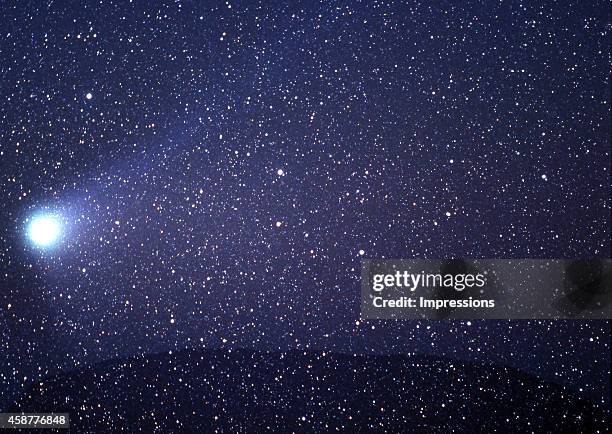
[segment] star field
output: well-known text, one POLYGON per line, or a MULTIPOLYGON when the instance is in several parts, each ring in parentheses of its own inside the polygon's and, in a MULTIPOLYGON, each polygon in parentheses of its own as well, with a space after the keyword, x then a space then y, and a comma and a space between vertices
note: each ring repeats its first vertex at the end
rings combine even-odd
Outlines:
MULTIPOLYGON (((370 2, 119 2, 5 2, 1 5, 0 82, 0 357, 8 362, 0 365, 0 408, 8 407, 33 384, 58 374, 107 361, 185 350, 249 349, 258 352, 340 353, 362 357, 430 355, 451 364, 456 360, 512 368, 564 388, 610 411, 610 326, 608 321, 359 321, 360 260, 364 258, 569 258, 610 257, 609 26, 605 3, 448 2, 441 5, 385 0, 370 2), (44 213, 62 217, 61 238, 44 249, 36 248, 28 237, 27 222, 44 213)), ((332 373, 344 365, 329 363, 332 373)))

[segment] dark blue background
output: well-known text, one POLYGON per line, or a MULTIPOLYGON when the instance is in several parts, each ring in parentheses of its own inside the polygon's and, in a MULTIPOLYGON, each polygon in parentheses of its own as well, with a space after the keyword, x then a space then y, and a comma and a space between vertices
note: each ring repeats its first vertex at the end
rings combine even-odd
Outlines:
POLYGON ((158 2, 12 1, 0 5, 0 359, 0 403, 7 403, 34 381, 87 363, 185 348, 244 347, 259 350, 311 349, 361 354, 378 353, 427 354, 514 367, 570 387, 597 402, 609 398, 610 352, 609 322, 596 321, 358 322, 360 258, 521 257, 539 258, 610 257, 610 174, 607 3, 438 2, 430 4, 411 2, 158 2), (49 209, 65 219, 64 239, 52 249, 38 251, 25 240, 24 227, 27 218, 49 209))

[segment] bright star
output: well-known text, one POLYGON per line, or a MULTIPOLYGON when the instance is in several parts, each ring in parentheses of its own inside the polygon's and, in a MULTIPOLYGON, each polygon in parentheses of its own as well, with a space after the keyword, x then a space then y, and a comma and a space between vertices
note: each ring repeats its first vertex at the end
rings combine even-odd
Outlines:
POLYGON ((47 214, 39 216, 32 219, 28 225, 27 230, 27 234, 30 240, 38 247, 48 247, 58 240, 61 234, 61 222, 57 216, 50 214, 47 214))

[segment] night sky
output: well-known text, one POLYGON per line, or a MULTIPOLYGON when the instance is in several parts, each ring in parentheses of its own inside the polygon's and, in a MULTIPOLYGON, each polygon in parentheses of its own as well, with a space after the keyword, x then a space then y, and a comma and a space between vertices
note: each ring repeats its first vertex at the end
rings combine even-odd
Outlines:
POLYGON ((384 353, 433 356, 512 367, 568 387, 593 401, 610 401, 610 325, 604 321, 359 321, 360 270, 362 258, 610 258, 609 30, 607 2, 439 2, 351 1, 237 2, 2 1, 0 17, 0 409, 36 381, 92 363, 186 349, 308 350, 363 355, 384 353), (43 246, 34 241, 30 225, 44 215, 58 224, 58 238, 43 246))

